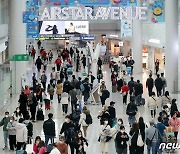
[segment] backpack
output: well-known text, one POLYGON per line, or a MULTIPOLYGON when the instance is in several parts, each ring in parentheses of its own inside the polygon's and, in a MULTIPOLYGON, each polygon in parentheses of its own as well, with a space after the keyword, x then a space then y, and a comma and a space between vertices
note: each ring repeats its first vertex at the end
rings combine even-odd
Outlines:
POLYGON ((108 90, 104 90, 102 96, 103 97, 106 99, 110 97, 110 92, 108 90))
POLYGON ((43 111, 42 109, 38 109, 36 117, 37 120, 42 120, 43 121, 44 120, 44 116, 43 111))
POLYGON ((90 125, 91 124, 93 123, 92 117, 89 113, 87 116, 86 114, 86 119, 85 120, 86 124, 90 125))
POLYGON ((54 88, 51 84, 48 89, 48 92, 52 92, 53 93, 54 92, 54 88))

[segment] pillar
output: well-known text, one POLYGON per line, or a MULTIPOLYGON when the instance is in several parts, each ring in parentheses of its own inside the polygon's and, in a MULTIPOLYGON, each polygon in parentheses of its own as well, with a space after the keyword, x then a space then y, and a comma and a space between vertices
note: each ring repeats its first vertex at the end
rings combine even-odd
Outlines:
MULTIPOLYGON (((138 74, 142 73, 142 43, 143 45, 142 36, 143 29, 142 25, 142 21, 138 20, 133 20, 133 31, 132 46, 133 59, 135 60, 134 69, 134 74, 138 74)), ((141 5, 141 0, 137 0, 138 6, 139 8, 141 5)))
MULTIPOLYGON (((11 57, 15 55, 16 54, 25 54, 26 52, 26 24, 23 23, 23 11, 27 10, 26 9, 26 0, 9 0, 9 57, 11 57)), ((12 88, 13 93, 19 93, 21 90, 21 79, 26 72, 26 62, 10 62, 10 67, 12 74, 12 84, 13 90, 12 88)))
POLYGON ((148 48, 148 69, 149 71, 152 70, 153 74, 155 69, 153 68, 155 68, 154 64, 155 66, 154 53, 154 47, 150 46, 148 48))
POLYGON ((167 90, 172 93, 174 93, 178 91, 178 51, 178 0, 165 0, 165 22, 166 26, 165 35, 165 76, 167 80, 167 90))

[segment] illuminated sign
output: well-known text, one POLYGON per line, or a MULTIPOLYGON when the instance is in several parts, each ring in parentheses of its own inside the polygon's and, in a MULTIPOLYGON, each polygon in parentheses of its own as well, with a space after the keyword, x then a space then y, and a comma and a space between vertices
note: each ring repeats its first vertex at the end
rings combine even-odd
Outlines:
POLYGON ((80 8, 82 7, 63 7, 65 8, 57 7, 51 7, 49 8, 45 8, 40 19, 40 20, 45 21, 52 20, 50 21, 65 20, 100 20, 98 19, 107 20, 109 19, 114 20, 138 20, 136 19, 143 20, 147 20, 147 15, 146 10, 147 12, 147 7, 98 7, 96 12, 95 12, 93 16, 94 9, 90 7, 80 8))

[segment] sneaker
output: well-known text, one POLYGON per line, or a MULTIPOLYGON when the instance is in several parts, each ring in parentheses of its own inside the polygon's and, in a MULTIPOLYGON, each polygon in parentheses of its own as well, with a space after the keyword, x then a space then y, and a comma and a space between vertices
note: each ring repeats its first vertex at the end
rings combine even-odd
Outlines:
POLYGON ((6 146, 2 149, 5 150, 7 149, 7 146, 6 146))

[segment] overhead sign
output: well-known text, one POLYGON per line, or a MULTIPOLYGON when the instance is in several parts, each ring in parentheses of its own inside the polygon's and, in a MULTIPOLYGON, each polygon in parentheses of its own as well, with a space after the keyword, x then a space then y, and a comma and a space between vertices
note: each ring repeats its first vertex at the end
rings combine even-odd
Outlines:
POLYGON ((52 35, 69 34, 89 34, 89 22, 87 21, 43 21, 39 28, 40 28, 40 35, 52 35))
POLYGON ((29 61, 29 55, 27 54, 16 54, 18 55, 14 55, 14 56, 10 58, 10 61, 29 61))
POLYGON ((132 25, 132 20, 121 20, 121 38, 131 38, 133 34, 132 35, 133 30, 132 25))
POLYGON ((64 8, 58 7, 53 7, 47 8, 47 6, 44 10, 40 19, 42 21, 53 20, 51 21, 64 20, 100 20, 98 19, 106 20, 110 20, 108 19, 115 20, 138 20, 136 19, 142 20, 146 20, 147 18, 147 7, 99 7, 97 8, 97 12, 93 14, 94 11, 93 8, 89 7, 82 8, 80 7, 62 7, 64 8))
POLYGON ((123 7, 132 6, 137 6, 137 0, 112 0, 111 3, 113 6, 125 6, 123 7))

